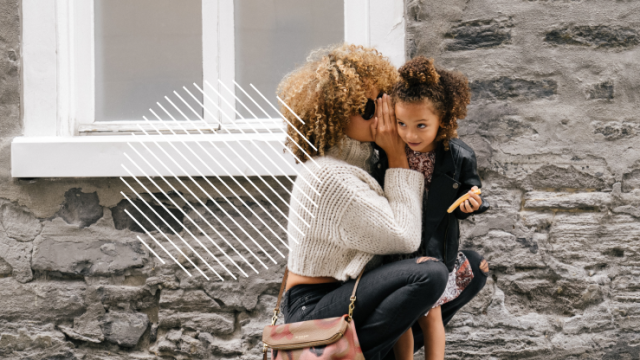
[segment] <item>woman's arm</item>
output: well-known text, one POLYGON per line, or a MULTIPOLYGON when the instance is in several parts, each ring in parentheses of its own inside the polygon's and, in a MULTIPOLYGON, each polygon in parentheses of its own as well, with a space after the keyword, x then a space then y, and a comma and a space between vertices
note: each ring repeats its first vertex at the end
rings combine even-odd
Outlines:
POLYGON ((341 182, 340 186, 349 187, 350 198, 344 199, 347 203, 337 225, 339 239, 346 247, 373 254, 411 253, 417 250, 421 241, 421 212, 424 178, 422 174, 413 170, 396 168, 387 169, 383 194, 373 178, 368 182, 358 179, 341 182), (351 181, 358 183, 349 185, 351 181))

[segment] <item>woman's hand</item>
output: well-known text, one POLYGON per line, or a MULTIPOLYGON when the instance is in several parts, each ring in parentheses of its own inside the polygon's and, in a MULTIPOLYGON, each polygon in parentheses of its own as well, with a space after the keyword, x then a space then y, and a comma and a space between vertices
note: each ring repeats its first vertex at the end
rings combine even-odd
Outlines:
POLYGON ((480 195, 473 193, 473 190, 477 190, 477 186, 475 186, 473 186, 470 192, 469 190, 470 198, 462 203, 459 208, 462 212, 467 213, 471 213, 479 209, 482 203, 482 199, 481 199, 480 195))
POLYGON ((409 168, 407 158, 405 152, 405 144, 400 137, 397 131, 397 126, 394 108, 389 95, 385 94, 381 98, 376 100, 376 114, 372 126, 372 131, 376 144, 384 150, 388 158, 390 168, 409 168))

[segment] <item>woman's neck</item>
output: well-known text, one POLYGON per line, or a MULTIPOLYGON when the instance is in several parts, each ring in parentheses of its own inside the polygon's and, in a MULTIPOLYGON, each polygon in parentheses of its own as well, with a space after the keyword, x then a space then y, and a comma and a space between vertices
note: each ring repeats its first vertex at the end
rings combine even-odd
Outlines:
POLYGON ((341 146, 333 146, 328 152, 329 155, 344 161, 354 166, 367 170, 369 170, 369 160, 372 154, 372 143, 368 142, 362 142, 352 139, 345 135, 341 143, 341 146))

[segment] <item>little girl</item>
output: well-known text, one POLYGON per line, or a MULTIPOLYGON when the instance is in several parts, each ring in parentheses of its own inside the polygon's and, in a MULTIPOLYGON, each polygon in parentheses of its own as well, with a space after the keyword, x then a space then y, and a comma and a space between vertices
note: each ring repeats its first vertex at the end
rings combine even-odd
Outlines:
MULTIPOLYGON (((386 263, 415 257, 418 264, 427 261, 443 261, 450 272, 448 284, 440 299, 427 314, 418 321, 419 327, 414 325, 401 336, 394 347, 395 359, 413 359, 414 350, 420 348, 424 342, 426 359, 444 359, 445 347, 444 327, 458 310, 472 299, 484 287, 488 270, 488 263, 476 252, 467 250, 459 251, 459 231, 458 220, 466 218, 472 214, 480 214, 489 208, 488 202, 472 191, 482 187, 477 171, 475 152, 457 137, 457 120, 466 117, 466 107, 470 100, 470 92, 466 77, 459 73, 435 68, 433 60, 420 56, 411 60, 399 69, 401 80, 396 84, 391 93, 399 135, 406 144, 406 152, 410 168, 423 173, 425 180, 421 245, 416 253, 389 255, 382 260, 386 263), (471 196, 450 214, 446 211, 456 200, 467 192, 471 196)), ((373 168, 374 176, 382 183, 384 178, 385 162, 384 153, 378 149, 378 159, 373 168)), ((380 99, 377 105, 382 106, 380 99)))

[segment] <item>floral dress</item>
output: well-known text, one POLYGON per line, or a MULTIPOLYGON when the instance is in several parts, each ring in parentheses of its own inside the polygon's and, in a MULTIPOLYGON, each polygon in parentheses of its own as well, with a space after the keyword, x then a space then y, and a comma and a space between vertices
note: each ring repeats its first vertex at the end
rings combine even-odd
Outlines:
MULTIPOLYGON (((463 252, 459 252, 453 269, 450 273, 445 291, 433 307, 438 307, 457 298, 460 294, 469 284, 474 277, 470 263, 463 252)), ((422 173, 425 179, 425 191, 423 204, 425 205, 431 183, 433 173, 435 166, 435 151, 423 153, 411 150, 408 146, 405 149, 409 163, 409 167, 422 173)), ((410 259, 426 255, 422 247, 412 254, 397 254, 385 256, 383 262, 388 263, 401 260, 410 259)))

